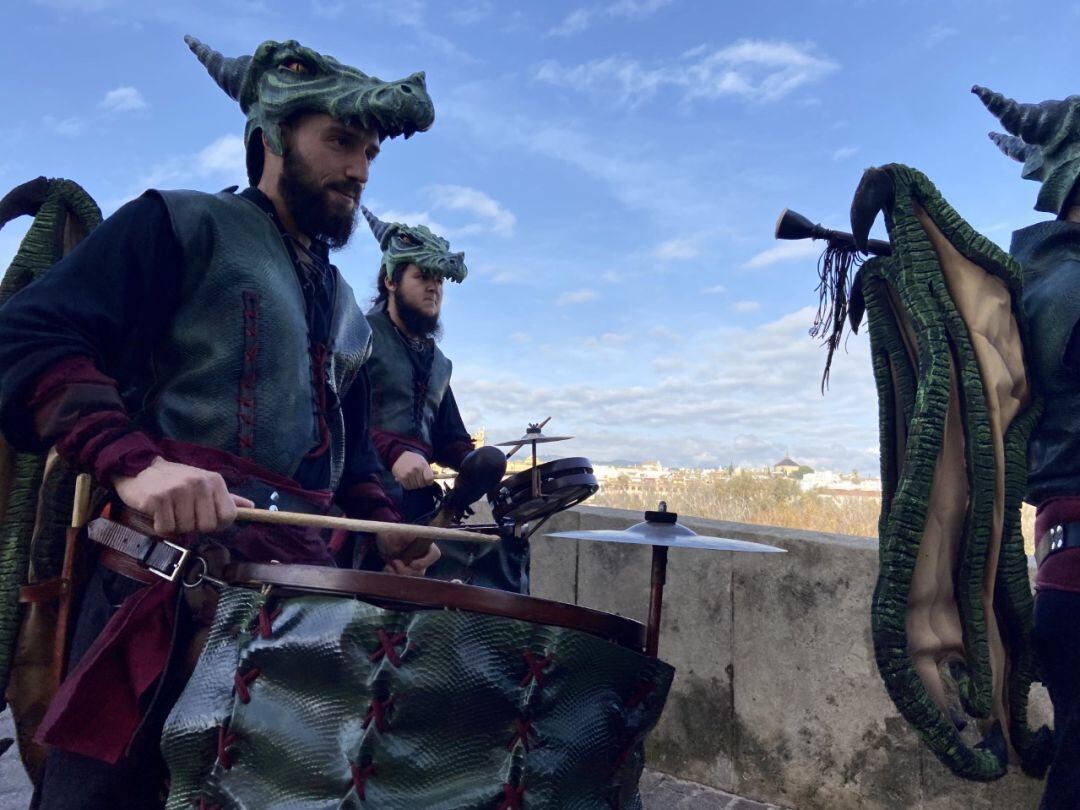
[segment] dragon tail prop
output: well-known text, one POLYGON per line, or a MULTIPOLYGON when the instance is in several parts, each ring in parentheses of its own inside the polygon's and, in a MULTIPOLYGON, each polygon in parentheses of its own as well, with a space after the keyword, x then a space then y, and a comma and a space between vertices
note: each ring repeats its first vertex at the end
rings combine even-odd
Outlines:
MULTIPOLYGON (((0 709, 10 698, 20 738, 20 749, 28 771, 34 776, 43 753, 29 741, 43 707, 42 692, 52 680, 49 675, 56 610, 53 604, 22 605, 19 598, 22 585, 59 578, 63 562, 66 530, 73 496, 75 472, 55 455, 17 453, 0 437, 0 709)), ((11 190, 0 202, 0 227, 22 215, 35 217, 0 284, 0 305, 58 261, 101 222, 101 212, 90 196, 73 181, 40 177, 11 190)))
POLYGON ((863 245, 876 214, 883 210, 893 252, 867 260, 855 278, 851 307, 853 326, 866 314, 879 401, 882 491, 879 539, 880 570, 872 605, 872 633, 878 667, 892 701, 934 754, 960 777, 984 781, 1003 776, 1010 758, 1018 759, 1027 773, 1039 776, 1048 764, 1048 731, 1032 732, 1027 723, 1027 700, 1035 669, 1030 637, 1032 600, 1020 526, 1020 507, 1026 484, 1026 447, 1041 406, 1025 366, 1026 325, 1021 305, 1021 268, 1012 258, 969 226, 920 171, 894 163, 865 173, 851 208, 855 243, 863 245))

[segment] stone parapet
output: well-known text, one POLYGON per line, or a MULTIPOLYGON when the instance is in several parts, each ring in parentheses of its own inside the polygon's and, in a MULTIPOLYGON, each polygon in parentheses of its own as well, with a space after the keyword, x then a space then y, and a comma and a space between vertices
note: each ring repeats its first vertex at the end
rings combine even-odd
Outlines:
MULTIPOLYGON (((1037 807, 1042 784, 1015 771, 993 784, 968 783, 953 776, 921 744, 891 703, 875 668, 870 632, 869 609, 877 571, 877 540, 681 517, 680 521, 697 532, 783 546, 788 554, 742 554, 675 549, 670 553, 659 656, 676 667, 677 674, 664 715, 648 742, 648 764, 657 771, 737 795, 801 810, 858 808, 867 810, 1037 807)), ((578 507, 556 515, 532 541, 532 594, 600 609, 644 621, 649 593, 649 548, 543 537, 543 533, 577 529, 624 528, 642 519, 639 513, 605 508, 578 507)), ((1032 722, 1049 723, 1051 707, 1039 685, 1032 691, 1032 722)))

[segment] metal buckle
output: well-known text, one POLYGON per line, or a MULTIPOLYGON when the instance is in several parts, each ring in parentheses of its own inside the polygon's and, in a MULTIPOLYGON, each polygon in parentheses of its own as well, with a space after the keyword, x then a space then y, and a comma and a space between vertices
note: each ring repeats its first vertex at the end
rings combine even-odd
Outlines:
POLYGON ((171 572, 166 572, 148 565, 147 570, 156 575, 169 582, 174 582, 180 574, 184 567, 190 554, 190 549, 171 542, 167 540, 162 539, 158 541, 163 543, 167 546, 181 552, 180 558, 172 567, 171 572))

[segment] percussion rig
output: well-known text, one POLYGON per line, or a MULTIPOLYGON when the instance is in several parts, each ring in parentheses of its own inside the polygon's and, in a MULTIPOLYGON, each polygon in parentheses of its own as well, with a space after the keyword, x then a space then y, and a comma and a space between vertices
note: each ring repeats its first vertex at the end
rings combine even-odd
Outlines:
POLYGON ((646 630, 645 651, 646 656, 657 657, 658 650, 661 614, 669 548, 680 548, 763 553, 785 553, 785 549, 750 541, 701 535, 678 523, 678 513, 668 511, 666 501, 660 501, 657 510, 644 512, 645 520, 624 530, 584 530, 550 533, 548 537, 646 545, 652 546, 650 597, 646 630))
POLYGON ((543 427, 551 420, 550 416, 538 423, 530 423, 520 438, 498 443, 492 446, 510 448, 506 455, 507 460, 524 446, 530 445, 532 461, 530 469, 508 475, 486 494, 495 523, 460 525, 463 511, 454 507, 453 491, 461 484, 463 475, 458 476, 453 488, 448 489, 441 508, 430 525, 459 526, 466 531, 503 537, 510 536, 526 541, 550 516, 580 503, 598 491, 599 485, 589 459, 576 456, 539 464, 536 445, 571 440, 573 436, 556 436, 543 434, 543 427))

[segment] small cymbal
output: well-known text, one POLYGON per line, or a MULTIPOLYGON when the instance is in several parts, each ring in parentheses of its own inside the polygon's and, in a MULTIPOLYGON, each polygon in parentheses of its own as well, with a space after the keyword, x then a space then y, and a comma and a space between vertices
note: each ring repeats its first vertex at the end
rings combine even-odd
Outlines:
POLYGON ((571 436, 549 436, 539 433, 526 434, 526 435, 519 439, 494 444, 494 446, 519 446, 527 444, 538 443, 536 444, 563 441, 575 438, 571 436))
POLYGON ((646 512, 646 520, 623 530, 583 530, 552 533, 546 536, 572 539, 660 546, 728 551, 768 553, 784 553, 786 549, 759 543, 736 539, 699 535, 690 529, 677 523, 677 514, 666 511, 666 504, 662 504, 659 512, 646 512))

